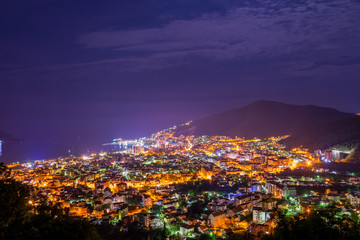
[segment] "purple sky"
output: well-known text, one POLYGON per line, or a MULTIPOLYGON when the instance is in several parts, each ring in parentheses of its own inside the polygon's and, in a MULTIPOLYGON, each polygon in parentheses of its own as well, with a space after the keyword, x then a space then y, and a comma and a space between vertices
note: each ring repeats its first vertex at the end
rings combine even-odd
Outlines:
POLYGON ((360 112, 360 1, 350 0, 303 1, 255 0, 248 1, 198 0, 149 0, 127 1, 110 0, 104 1, 78 0, 3 0, 0 4, 0 130, 24 139, 31 149, 26 156, 32 159, 58 156, 74 145, 91 149, 116 137, 128 138, 145 136, 157 130, 217 112, 240 107, 259 99, 265 99, 298 104, 311 104, 333 107, 349 112, 360 112))

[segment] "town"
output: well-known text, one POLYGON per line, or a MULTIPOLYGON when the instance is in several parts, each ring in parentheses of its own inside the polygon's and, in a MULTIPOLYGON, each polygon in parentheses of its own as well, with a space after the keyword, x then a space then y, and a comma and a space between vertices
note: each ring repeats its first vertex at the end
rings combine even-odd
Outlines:
POLYGON ((340 172, 329 170, 325 165, 332 161, 329 152, 316 151, 312 152, 302 148, 286 149, 281 141, 289 136, 279 136, 262 139, 250 139, 215 136, 176 136, 174 127, 156 133, 147 138, 132 140, 115 139, 112 143, 103 144, 103 151, 78 157, 70 156, 54 159, 8 165, 11 170, 12 177, 30 187, 30 197, 28 204, 35 206, 44 202, 57 203, 72 216, 85 218, 94 224, 122 225, 122 231, 127 231, 128 224, 136 222, 142 229, 167 229, 170 236, 191 239, 204 234, 221 238, 227 238, 229 234, 247 232, 256 237, 272 233, 276 224, 274 213, 280 211, 288 216, 311 212, 317 209, 331 205, 337 206, 344 214, 360 216, 360 196, 357 192, 360 179, 356 172, 340 172))

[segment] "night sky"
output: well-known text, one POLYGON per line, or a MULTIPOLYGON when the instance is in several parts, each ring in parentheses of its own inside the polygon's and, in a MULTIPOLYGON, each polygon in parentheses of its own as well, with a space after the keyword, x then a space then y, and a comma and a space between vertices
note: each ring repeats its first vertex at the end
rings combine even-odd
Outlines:
POLYGON ((25 140, 27 148, 26 159, 38 159, 63 155, 72 145, 84 152, 86 148, 94 149, 116 137, 129 138, 146 136, 155 131, 217 112, 240 107, 260 99, 274 100, 287 103, 316 105, 334 107, 347 112, 360 112, 360 0, 310 0, 306 1, 256 0, 243 1, 223 0, 104 0, 0 0, 0 130, 25 140))

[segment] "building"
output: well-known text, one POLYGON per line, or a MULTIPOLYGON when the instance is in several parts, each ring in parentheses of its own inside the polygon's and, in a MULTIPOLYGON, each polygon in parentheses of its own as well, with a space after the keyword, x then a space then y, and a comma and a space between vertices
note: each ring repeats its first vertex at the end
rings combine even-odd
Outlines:
POLYGON ((124 204, 118 208, 118 215, 120 220, 127 216, 128 216, 128 205, 126 204, 124 204))
POLYGON ((272 234, 273 232, 274 224, 271 220, 267 220, 266 223, 262 224, 252 224, 250 227, 250 231, 254 236, 258 237, 262 235, 263 234, 272 234))
POLYGON ((256 223, 263 223, 270 219, 270 214, 273 212, 269 210, 264 210, 263 208, 259 207, 254 207, 253 210, 253 222, 256 223))
POLYGON ((139 145, 133 145, 132 148, 132 153, 136 155, 137 154, 141 153, 141 149, 139 145))
POLYGON ((340 195, 335 193, 331 193, 327 195, 327 199, 332 202, 340 202, 340 195))
POLYGON ((284 188, 284 193, 285 197, 295 197, 296 195, 296 189, 294 188, 288 188, 286 185, 284 188))
POLYGON ((273 199, 266 199, 268 200, 264 200, 262 203, 262 205, 263 209, 270 210, 271 210, 275 209, 277 204, 277 200, 273 199))
POLYGON ((259 183, 255 183, 251 185, 251 192, 261 192, 262 190, 262 185, 259 183))
POLYGON ((332 161, 333 160, 332 151, 333 150, 326 150, 324 154, 325 155, 325 159, 329 161, 332 161))
POLYGON ((215 228, 218 228, 225 225, 225 212, 223 211, 217 211, 219 212, 214 212, 211 214, 210 215, 210 225, 215 228))
POLYGON ((275 198, 283 198, 285 196, 284 191, 284 187, 281 185, 277 183, 275 183, 267 182, 266 185, 267 192, 274 195, 275 198))
POLYGON ((194 232, 194 227, 190 225, 186 224, 181 224, 180 227, 180 235, 185 236, 187 236, 189 233, 194 232))
POLYGON ((351 193, 347 195, 346 198, 349 203, 355 206, 359 206, 360 204, 360 195, 357 193, 351 193))
POLYGON ((152 200, 150 196, 145 194, 142 195, 142 200, 145 206, 152 206, 152 200))
POLYGON ((236 207, 235 207, 227 211, 226 215, 228 218, 233 217, 237 217, 244 213, 244 208, 243 210, 242 206, 238 206, 236 207))

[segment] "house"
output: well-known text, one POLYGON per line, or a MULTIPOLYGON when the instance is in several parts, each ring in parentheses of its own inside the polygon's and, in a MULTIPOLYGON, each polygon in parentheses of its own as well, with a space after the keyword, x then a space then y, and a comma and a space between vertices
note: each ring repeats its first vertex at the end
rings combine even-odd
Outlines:
POLYGON ((142 200, 145 206, 151 206, 152 204, 152 200, 150 196, 145 194, 142 195, 142 200))
POLYGON ((254 207, 253 210, 253 222, 258 223, 263 223, 270 219, 270 215, 272 212, 273 211, 262 209, 264 208, 258 207, 254 207))
POLYGON ((112 197, 105 197, 103 203, 104 204, 110 205, 114 202, 113 201, 112 197))
POLYGON ((346 198, 349 203, 356 206, 359 205, 360 205, 360 195, 355 193, 351 193, 347 195, 346 198))
POLYGON ((242 196, 236 197, 235 200, 235 204, 236 206, 249 202, 252 198, 252 196, 250 195, 244 195, 242 196))
POLYGON ((244 213, 244 209, 240 206, 236 206, 238 207, 235 207, 227 211, 226 215, 228 218, 232 217, 236 217, 244 213))
POLYGON ((128 205, 126 204, 124 204, 118 208, 119 214, 119 219, 122 219, 128 215, 128 205))
POLYGON ((180 227, 180 235, 185 236, 192 232, 194 232, 194 226, 193 226, 186 224, 181 224, 180 227))
POLYGON ((327 199, 332 202, 339 202, 340 200, 340 195, 335 193, 331 193, 327 195, 327 199))
POLYGON ((272 198, 264 200, 263 199, 262 206, 263 208, 267 210, 271 210, 276 208, 276 206, 277 200, 275 199, 270 199, 272 198))
POLYGON ((112 195, 111 189, 108 187, 106 187, 104 191, 104 197, 111 197, 112 195))
POLYGON ((152 217, 151 222, 151 227, 154 229, 160 229, 164 227, 164 223, 158 218, 156 217, 152 217))
POLYGON ((120 191, 125 191, 127 187, 127 184, 123 182, 122 183, 118 183, 117 185, 117 189, 120 191))
POLYGON ((223 211, 216 211, 218 212, 214 212, 210 214, 210 225, 215 228, 217 228, 225 225, 225 212, 223 211))
POLYGON ((258 237, 262 234, 269 234, 270 232, 270 226, 266 224, 255 224, 250 227, 250 231, 254 236, 258 237))
POLYGON ((116 203, 124 203, 126 200, 126 198, 124 194, 115 194, 113 197, 113 202, 116 203))
POLYGON ((290 188, 289 189, 286 185, 284 188, 284 193, 285 197, 295 197, 296 195, 296 189, 294 187, 290 188))

